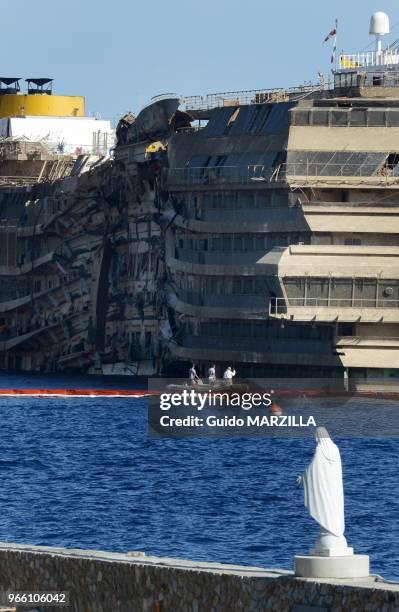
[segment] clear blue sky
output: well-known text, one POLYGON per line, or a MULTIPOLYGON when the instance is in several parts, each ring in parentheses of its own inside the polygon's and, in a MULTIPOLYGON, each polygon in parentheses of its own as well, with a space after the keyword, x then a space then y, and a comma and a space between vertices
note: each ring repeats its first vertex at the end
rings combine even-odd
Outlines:
MULTIPOLYGON (((48 76, 54 78, 56 93, 85 95, 87 112, 98 112, 104 117, 115 119, 128 110, 136 112, 155 94, 169 92, 190 95, 244 89, 290 86, 311 80, 316 81, 318 70, 328 74, 331 46, 322 42, 338 16, 339 22, 338 48, 349 53, 361 50, 371 41, 368 32, 370 15, 377 10, 384 10, 391 16, 391 25, 399 22, 399 0, 211 0, 21 0, 1 4, 2 31, 0 41, 3 76, 48 76)), ((392 32, 391 39, 399 37, 399 25, 392 32)))

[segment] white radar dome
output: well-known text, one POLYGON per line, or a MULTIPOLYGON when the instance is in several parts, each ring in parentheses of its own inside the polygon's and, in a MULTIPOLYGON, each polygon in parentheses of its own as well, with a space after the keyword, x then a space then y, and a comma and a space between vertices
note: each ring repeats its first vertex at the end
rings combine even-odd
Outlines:
POLYGON ((390 25, 389 16, 385 13, 380 11, 373 14, 371 18, 370 25, 370 29, 369 31, 370 35, 384 36, 390 33, 390 25))

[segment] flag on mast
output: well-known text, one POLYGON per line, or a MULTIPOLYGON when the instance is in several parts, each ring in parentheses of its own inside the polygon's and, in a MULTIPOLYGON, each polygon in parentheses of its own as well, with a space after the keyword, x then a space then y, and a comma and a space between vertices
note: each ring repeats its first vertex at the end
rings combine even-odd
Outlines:
POLYGON ((335 22, 335 26, 326 37, 323 42, 328 42, 329 40, 334 39, 333 42, 333 50, 331 58, 331 63, 333 64, 335 63, 337 46, 337 41, 338 23, 338 19, 336 19, 335 22))
POLYGON ((337 32, 336 28, 335 28, 330 31, 330 32, 324 40, 324 42, 328 42, 329 40, 335 36, 336 36, 337 32))

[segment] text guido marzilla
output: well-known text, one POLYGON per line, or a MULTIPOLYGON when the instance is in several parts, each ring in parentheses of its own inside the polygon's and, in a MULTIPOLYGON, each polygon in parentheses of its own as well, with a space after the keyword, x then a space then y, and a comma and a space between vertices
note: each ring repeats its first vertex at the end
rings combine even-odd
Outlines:
POLYGON ((305 417, 302 415, 286 415, 278 416, 274 415, 270 416, 262 415, 252 416, 248 415, 244 418, 233 416, 216 417, 212 415, 204 419, 197 416, 189 416, 182 418, 174 418, 167 415, 163 415, 160 420, 160 424, 165 427, 204 427, 202 426, 214 427, 295 427, 293 428, 316 426, 316 422, 313 416, 305 417))

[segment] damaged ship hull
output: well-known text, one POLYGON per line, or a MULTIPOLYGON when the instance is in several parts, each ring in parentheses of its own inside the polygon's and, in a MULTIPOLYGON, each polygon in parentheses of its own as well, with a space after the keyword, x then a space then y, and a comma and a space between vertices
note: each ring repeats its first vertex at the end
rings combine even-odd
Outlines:
POLYGON ((186 363, 195 362, 203 376, 211 362, 220 370, 233 364, 241 377, 297 376, 364 379, 378 373, 385 378, 398 375, 399 364, 399 278, 396 265, 399 252, 399 224, 395 160, 386 153, 394 144, 393 123, 399 115, 399 101, 386 101, 378 126, 374 125, 382 103, 342 89, 325 91, 320 89, 236 94, 222 101, 187 99, 183 103, 174 95, 156 99, 135 118, 129 114, 119 122, 114 157, 92 160, 80 156, 61 177, 24 186, 1 185, 3 247, 0 260, 1 316, 0 366, 4 369, 59 371, 71 370, 107 374, 150 375, 186 369, 186 363))

